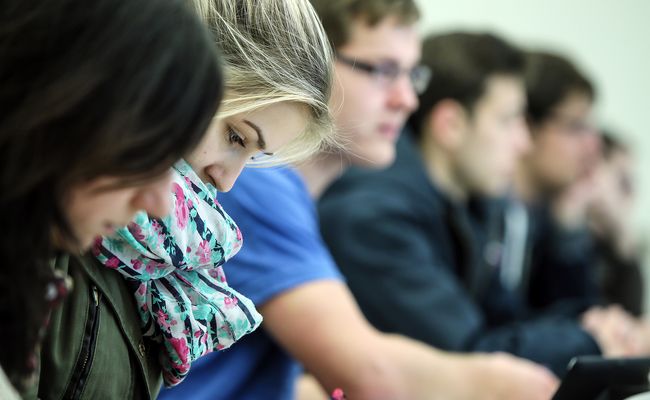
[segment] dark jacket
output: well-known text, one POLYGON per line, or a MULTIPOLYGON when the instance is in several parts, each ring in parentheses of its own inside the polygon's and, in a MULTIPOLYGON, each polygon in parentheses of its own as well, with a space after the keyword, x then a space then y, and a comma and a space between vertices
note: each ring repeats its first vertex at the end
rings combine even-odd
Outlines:
POLYGON ((529 303, 535 307, 542 308, 560 301, 570 301, 576 304, 580 303, 587 306, 605 303, 618 303, 634 315, 639 316, 643 313, 643 284, 640 257, 625 259, 615 250, 612 243, 598 238, 585 227, 568 230, 562 227, 554 220, 548 207, 545 203, 529 206, 531 229, 531 253, 529 303))
POLYGON ((595 250, 591 236, 587 230, 579 228, 568 230, 559 225, 553 217, 547 204, 543 202, 528 207, 530 217, 531 233, 530 283, 529 294, 529 303, 536 308, 544 308, 560 301, 571 301, 586 307, 600 303, 601 298, 600 293, 596 280, 594 267, 595 257, 595 250))
POLYGON ((613 248, 611 241, 599 240, 595 240, 596 266, 596 280, 600 286, 605 302, 609 303, 620 304, 625 310, 638 317, 642 317, 644 310, 644 289, 643 264, 642 260, 643 252, 641 251, 629 257, 622 256, 617 250, 613 248))
POLYGON ((500 203, 476 200, 462 206, 451 201, 429 180, 419 155, 408 138, 402 138, 398 145, 397 161, 385 171, 350 170, 326 191, 319 205, 322 233, 360 306, 370 321, 380 330, 400 333, 443 349, 455 351, 505 351, 544 364, 560 375, 573 355, 597 354, 599 350, 594 340, 573 319, 541 312, 530 315, 525 299, 505 289, 498 279, 500 222, 502 218, 500 203))
POLYGON ((152 399, 156 397, 162 382, 161 370, 157 360, 158 346, 143 338, 132 292, 118 273, 98 264, 93 257, 79 258, 65 255, 56 259, 55 267, 73 278, 73 289, 63 303, 53 312, 40 354, 40 381, 27 393, 23 394, 26 399, 38 398, 43 399, 152 399))

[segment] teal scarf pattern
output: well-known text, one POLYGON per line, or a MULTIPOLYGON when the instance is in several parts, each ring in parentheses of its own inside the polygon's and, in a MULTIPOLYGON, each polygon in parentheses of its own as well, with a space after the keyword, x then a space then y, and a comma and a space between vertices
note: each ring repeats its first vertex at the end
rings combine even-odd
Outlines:
POLYGON ((182 160, 173 165, 172 212, 164 218, 152 218, 143 212, 138 213, 129 225, 116 231, 115 235, 98 239, 93 248, 93 254, 104 265, 121 273, 133 286, 144 334, 161 343, 164 350, 160 356, 165 386, 170 387, 181 382, 189 371, 192 361, 210 352, 227 348, 260 325, 262 318, 251 301, 228 285, 222 265, 239 251, 243 242, 239 228, 217 201, 217 190, 211 185, 203 183, 186 161, 182 160))

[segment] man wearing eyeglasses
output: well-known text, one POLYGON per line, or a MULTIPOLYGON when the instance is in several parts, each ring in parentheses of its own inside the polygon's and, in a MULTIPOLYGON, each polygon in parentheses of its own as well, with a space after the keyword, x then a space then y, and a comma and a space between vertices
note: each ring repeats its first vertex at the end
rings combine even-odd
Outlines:
POLYGON ((542 364, 560 376, 573 356, 584 354, 597 354, 599 350, 594 340, 575 319, 528 309, 525 299, 502 281, 502 270, 508 267, 516 253, 511 251, 502 229, 503 207, 501 200, 512 185, 518 161, 531 147, 525 119, 524 55, 503 40, 490 34, 456 32, 431 36, 424 40, 422 60, 432 71, 431 82, 419 96, 420 108, 411 116, 409 133, 399 140, 396 162, 390 168, 379 171, 350 169, 320 198, 319 209, 323 236, 367 319, 382 331, 400 333, 444 350, 479 352, 503 351, 542 364))
POLYGON ((526 80, 528 103, 527 117, 532 136, 532 151, 522 159, 517 172, 517 193, 526 205, 529 229, 528 246, 530 264, 526 265, 527 289, 525 295, 532 306, 539 309, 551 306, 581 319, 583 328, 593 337, 601 352, 607 356, 636 356, 648 354, 648 323, 636 319, 619 307, 600 308, 604 299, 597 282, 596 269, 597 255, 594 240, 587 228, 588 208, 597 192, 593 176, 600 151, 600 138, 593 122, 593 104, 597 95, 593 84, 572 62, 560 55, 546 52, 529 52, 526 57, 526 80))
POLYGON ((214 353, 195 362, 186 381, 172 390, 163 392, 162 399, 253 399, 280 400, 296 398, 295 385, 300 372, 298 361, 314 377, 325 391, 304 379, 297 397, 322 399, 340 387, 350 399, 388 400, 403 399, 548 399, 557 382, 548 371, 532 363, 506 355, 459 355, 444 352, 403 336, 381 333, 370 325, 360 312, 321 238, 313 202, 351 165, 380 168, 390 165, 395 158, 395 145, 405 120, 418 105, 417 92, 425 89, 430 72, 420 65, 420 42, 415 25, 419 12, 412 0, 312 0, 336 53, 335 78, 330 106, 343 148, 326 149, 313 160, 297 169, 245 170, 233 191, 219 196, 221 203, 242 229, 246 244, 237 256, 224 266, 229 284, 252 299, 264 317, 263 327, 226 352, 214 353))
POLYGON ((588 175, 598 153, 599 141, 597 130, 591 121, 595 90, 592 84, 582 72, 566 58, 551 53, 531 52, 527 54, 526 78, 528 101, 527 119, 532 135, 532 150, 521 161, 517 173, 517 193, 528 207, 532 236, 531 279, 532 288, 528 293, 532 303, 539 308, 565 298, 582 298, 597 302, 595 282, 589 278, 589 242, 584 226, 584 217, 581 204, 588 202, 589 188, 588 175), (567 189, 584 178, 586 185, 579 187, 575 195, 567 193, 567 189), (574 276, 558 272, 562 270, 574 276))

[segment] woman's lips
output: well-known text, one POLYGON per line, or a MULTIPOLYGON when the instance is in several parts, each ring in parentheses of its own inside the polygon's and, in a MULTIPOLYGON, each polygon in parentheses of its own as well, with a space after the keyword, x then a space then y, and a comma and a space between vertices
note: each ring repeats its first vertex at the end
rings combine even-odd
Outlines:
POLYGON ((396 141, 399 136, 400 132, 399 126, 391 124, 381 124, 379 127, 379 131, 382 136, 387 138, 393 141, 396 141))

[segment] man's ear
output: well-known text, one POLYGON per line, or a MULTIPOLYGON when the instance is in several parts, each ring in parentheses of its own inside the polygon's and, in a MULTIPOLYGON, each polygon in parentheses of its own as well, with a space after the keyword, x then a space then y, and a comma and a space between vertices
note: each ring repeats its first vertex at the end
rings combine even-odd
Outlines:
POLYGON ((426 133, 434 143, 441 148, 447 150, 453 150, 459 147, 462 143, 467 130, 467 115, 463 106, 455 100, 449 99, 444 99, 437 103, 431 110, 427 120, 426 133))

